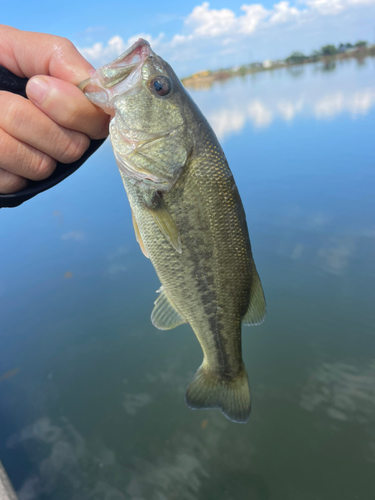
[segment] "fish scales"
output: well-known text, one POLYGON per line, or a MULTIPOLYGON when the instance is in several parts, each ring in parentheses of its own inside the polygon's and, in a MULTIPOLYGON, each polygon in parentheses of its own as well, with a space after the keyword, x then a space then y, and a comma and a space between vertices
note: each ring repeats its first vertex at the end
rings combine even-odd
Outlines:
POLYGON ((210 366, 224 377, 237 375, 241 359, 241 330, 240 319, 245 313, 248 305, 251 275, 249 256, 250 251, 244 217, 240 217, 238 208, 239 196, 230 172, 221 152, 214 150, 188 164, 174 190, 163 198, 177 226, 185 228, 181 235, 181 246, 184 251, 180 254, 174 250, 164 237, 152 217, 142 204, 142 196, 138 197, 137 188, 123 175, 124 183, 146 248, 166 292, 174 306, 193 328, 201 344, 210 366), (232 258, 238 262, 235 267, 230 265, 232 258), (213 176, 212 165, 215 165, 213 176))
MULTIPOLYGON (((203 362, 187 390, 186 399, 191 408, 220 408, 226 417, 238 422, 246 422, 250 412, 250 396, 247 375, 242 358, 241 339, 241 323, 256 324, 263 320, 265 312, 264 296, 252 255, 244 209, 232 174, 220 145, 210 126, 165 62, 156 56, 161 74, 173 78, 174 100, 182 107, 185 98, 182 125, 169 109, 167 120, 178 123, 173 130, 161 137, 145 136, 131 150, 128 145, 139 132, 130 134, 122 128, 125 113, 130 114, 135 123, 142 122, 142 111, 136 101, 143 98, 135 92, 115 105, 115 116, 111 123, 111 139, 133 215, 136 235, 143 251, 150 259, 163 285, 152 316, 153 323, 159 328, 168 329, 185 322, 189 323, 201 345, 204 356, 203 362), (166 170, 165 161, 173 166, 166 170)), ((141 41, 124 54, 128 63, 134 51, 150 53, 147 42, 141 41)), ((154 106, 149 107, 147 115, 150 122, 163 111, 163 101, 159 99, 154 106)), ((97 90, 100 82, 94 80, 97 90)), ((84 89, 89 98, 91 94, 84 89)))

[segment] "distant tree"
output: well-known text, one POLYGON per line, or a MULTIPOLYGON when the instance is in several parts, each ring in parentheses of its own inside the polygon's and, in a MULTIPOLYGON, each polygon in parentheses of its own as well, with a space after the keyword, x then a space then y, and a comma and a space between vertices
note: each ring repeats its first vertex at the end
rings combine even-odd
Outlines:
POLYGON ((367 42, 365 41, 359 41, 357 42, 356 42, 354 46, 358 48, 362 47, 366 47, 367 46, 367 42))
POLYGON ((308 57, 302 53, 300 52, 293 52, 285 61, 289 64, 298 64, 304 62, 308 57))
POLYGON ((346 51, 354 47, 353 46, 351 43, 344 43, 346 44, 340 43, 337 48, 337 52, 341 53, 346 51))
POLYGON ((336 54, 337 52, 337 50, 335 46, 333 45, 326 45, 321 48, 321 52, 323 56, 331 56, 336 54))
POLYGON ((313 51, 310 57, 313 61, 318 61, 320 59, 321 55, 322 55, 320 51, 314 50, 316 51, 313 51))

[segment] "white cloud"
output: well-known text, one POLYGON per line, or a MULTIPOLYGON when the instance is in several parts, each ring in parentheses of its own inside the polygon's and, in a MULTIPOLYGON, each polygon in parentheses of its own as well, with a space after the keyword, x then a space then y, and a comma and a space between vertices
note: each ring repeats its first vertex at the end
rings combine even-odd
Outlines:
POLYGON ((344 10, 354 7, 362 5, 370 5, 374 3, 374 0, 305 0, 304 3, 312 9, 316 10, 319 14, 324 15, 334 15, 344 10))
POLYGON ((195 36, 218 36, 232 31, 237 21, 235 14, 230 9, 210 10, 208 2, 205 2, 201 5, 195 7, 190 15, 185 19, 185 25, 192 28, 195 36))
POLYGON ((185 41, 192 40, 193 36, 192 35, 188 36, 180 35, 181 34, 176 34, 172 39, 170 45, 173 48, 181 44, 183 44, 187 42, 185 41))
POLYGON ((343 4, 345 3, 341 0, 306 0, 306 5, 308 5, 311 9, 315 9, 319 14, 326 15, 332 15, 336 14, 344 8, 343 4))
MULTIPOLYGON (((185 20, 185 26, 192 28, 193 32, 193 37, 217 37, 225 35, 236 35, 240 33, 248 35, 254 32, 261 21, 266 18, 272 15, 272 11, 267 10, 260 4, 241 5, 241 10, 245 13, 237 17, 233 11, 229 9, 222 9, 220 10, 210 9, 208 1, 203 4, 194 8, 192 12, 185 20)), ((288 7, 288 2, 281 2, 274 6, 275 12, 273 16, 278 16, 281 11, 293 11, 294 14, 299 12, 297 9, 288 7)))
POLYGON ((106 47, 101 43, 95 43, 93 46, 80 49, 81 53, 85 57, 89 60, 102 60, 109 61, 126 50, 127 46, 123 40, 120 36, 113 36, 108 42, 106 47))
POLYGON ((131 37, 126 42, 118 35, 114 36, 108 41, 107 46, 100 42, 96 43, 90 47, 79 48, 79 49, 83 56, 94 63, 99 61, 99 64, 105 64, 116 58, 119 55, 124 52, 136 41, 140 38, 146 39, 157 52, 158 48, 158 45, 165 35, 161 32, 158 37, 154 38, 149 34, 145 33, 140 33, 131 37))
POLYGON ((250 5, 244 5, 240 8, 245 12, 245 15, 239 18, 239 24, 240 32, 245 34, 249 34, 253 33, 259 24, 262 20, 269 16, 272 11, 268 11, 260 4, 252 4, 250 5))
POLYGON ((164 38, 164 33, 160 33, 156 38, 151 35, 147 33, 139 33, 129 38, 126 45, 126 49, 125 50, 133 44, 140 38, 142 38, 148 41, 155 51, 157 52, 164 38))
POLYGON ((107 63, 120 54, 140 37, 147 39, 155 50, 167 60, 172 61, 177 72, 187 74, 205 67, 226 66, 248 62, 250 48, 254 59, 277 58, 288 56, 293 50, 312 50, 325 43, 339 43, 344 33, 346 37, 350 36, 352 41, 363 37, 366 32, 368 37, 372 36, 373 28, 371 21, 375 14, 375 0, 303 0, 295 5, 283 0, 266 9, 261 3, 242 5, 239 14, 229 8, 218 9, 210 8, 208 1, 196 6, 185 18, 182 29, 168 38, 162 33, 155 37, 147 33, 137 33, 126 41, 119 35, 114 36, 105 44, 98 42, 89 47, 80 48, 80 52, 95 65, 107 63), (225 52, 223 48, 231 44, 234 50, 225 52))
POLYGON ((301 11, 294 7, 290 7, 289 2, 287 1, 282 1, 274 5, 274 12, 270 19, 270 23, 272 24, 285 23, 298 18, 301 14, 301 11))

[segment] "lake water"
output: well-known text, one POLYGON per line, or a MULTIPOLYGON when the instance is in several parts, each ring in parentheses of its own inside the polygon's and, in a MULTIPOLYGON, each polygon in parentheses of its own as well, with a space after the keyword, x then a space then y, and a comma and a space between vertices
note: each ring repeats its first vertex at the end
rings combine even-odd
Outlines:
POLYGON ((332 67, 310 65, 249 75, 191 93, 219 135, 244 203, 255 259, 267 298, 268 315, 264 325, 243 329, 243 352, 252 391, 252 413, 246 426, 232 423, 218 411, 191 411, 184 402, 185 389, 202 360, 201 348, 188 324, 167 332, 154 329, 149 319, 159 283, 151 263, 143 256, 135 240, 129 207, 108 141, 73 177, 20 207, 0 210, 0 456, 21 500, 350 500, 375 499, 375 58, 362 61, 349 60, 332 67))

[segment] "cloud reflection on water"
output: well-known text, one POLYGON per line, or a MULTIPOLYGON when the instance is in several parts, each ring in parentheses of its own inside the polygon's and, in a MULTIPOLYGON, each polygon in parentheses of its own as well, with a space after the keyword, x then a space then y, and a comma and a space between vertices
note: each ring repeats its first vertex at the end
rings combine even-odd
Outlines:
POLYGON ((371 71, 366 66, 363 70, 363 78, 359 78, 353 67, 354 61, 336 66, 336 69, 327 75, 318 66, 310 65, 303 67, 297 77, 289 69, 283 69, 251 75, 243 78, 238 78, 215 84, 210 92, 191 91, 193 96, 213 127, 216 133, 221 140, 234 133, 238 133, 249 123, 256 128, 264 128, 278 120, 290 122, 299 117, 321 120, 333 119, 347 112, 353 119, 366 114, 375 106, 375 86, 372 81, 371 71))
POLYGON ((345 271, 349 264, 350 259, 356 250, 357 246, 357 239, 349 235, 345 235, 343 236, 337 236, 331 237, 327 245, 319 249, 318 254, 318 259, 320 267, 325 271, 331 274, 338 276, 344 274, 345 271))
POLYGON ((372 421, 375 415, 375 360, 367 366, 360 368, 342 362, 330 363, 324 363, 315 370, 310 377, 303 391, 300 402, 300 406, 306 410, 314 412, 318 410, 323 411, 333 419, 341 421, 354 421, 363 424, 372 421))
POLYGON ((133 394, 130 393, 125 395, 125 402, 122 404, 127 414, 131 415, 135 415, 138 410, 151 403, 152 398, 149 394, 145 393, 133 394))
POLYGON ((297 96, 288 100, 284 98, 269 100, 256 99, 252 100, 243 107, 231 110, 227 109, 223 109, 208 114, 208 119, 220 140, 232 133, 239 131, 249 122, 256 128, 261 128, 268 127, 273 121, 280 119, 287 121, 292 121, 297 115, 301 115, 318 119, 324 119, 333 118, 337 115, 347 112, 354 118, 360 115, 365 115, 371 108, 375 106, 375 86, 374 89, 364 89, 361 91, 350 93, 339 92, 333 93, 329 93, 321 98, 314 100, 314 96, 310 99, 304 96, 297 96))
POLYGON ((8 439, 7 445, 10 449, 20 445, 27 448, 30 440, 38 443, 39 475, 34 474, 28 477, 18 492, 18 496, 20 500, 33 500, 40 497, 43 494, 50 494, 61 481, 71 483, 79 481, 77 470, 78 461, 82 458, 85 453, 85 447, 84 440, 66 420, 62 418, 61 425, 54 425, 48 417, 42 417, 32 424, 25 427, 18 433, 13 435, 8 439))
MULTIPOLYGON (((178 432, 170 434, 170 438, 156 454, 149 452, 147 446, 127 459, 126 465, 120 463, 114 452, 99 442, 95 444, 83 438, 65 418, 60 418, 58 424, 52 422, 50 418, 43 417, 23 429, 9 438, 7 444, 10 449, 20 445, 27 448, 29 440, 36 442, 38 451, 32 458, 38 463, 38 472, 30 475, 24 482, 18 492, 19 500, 34 500, 46 495, 59 499, 68 497, 72 500, 92 499, 97 500, 158 500, 162 498, 172 498, 169 494, 173 491, 173 498, 184 500, 197 500, 200 496, 203 480, 209 477, 206 461, 220 444, 221 437, 228 424, 218 415, 213 415, 198 437, 188 432, 178 432), (117 488, 111 485, 116 484, 117 488)), ((125 447, 129 444, 123 435, 122 439, 125 447)))
POLYGON ((325 214, 320 211, 314 211, 310 213, 297 206, 293 206, 280 211, 272 223, 282 228, 276 250, 279 255, 296 261, 304 259, 311 265, 317 266, 323 272, 340 278, 346 274, 354 258, 368 242, 373 245, 372 241, 375 237, 375 226, 362 227, 351 224, 340 227, 340 221, 336 214, 325 214), (308 239, 313 234, 313 240, 308 239))
POLYGON ((117 248, 107 256, 108 264, 107 270, 108 274, 113 275, 117 275, 117 274, 126 272, 128 269, 128 258, 130 250, 129 246, 121 246, 117 248))

